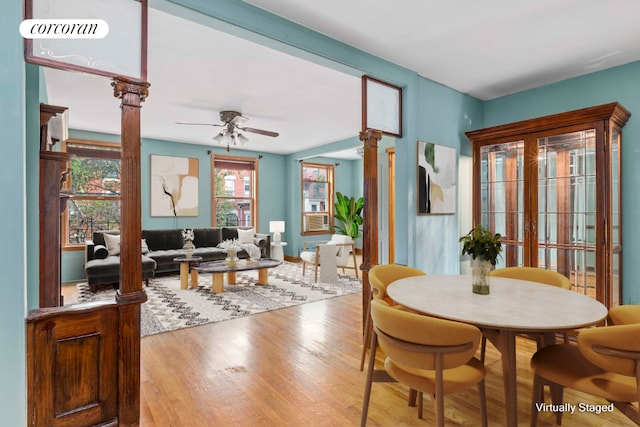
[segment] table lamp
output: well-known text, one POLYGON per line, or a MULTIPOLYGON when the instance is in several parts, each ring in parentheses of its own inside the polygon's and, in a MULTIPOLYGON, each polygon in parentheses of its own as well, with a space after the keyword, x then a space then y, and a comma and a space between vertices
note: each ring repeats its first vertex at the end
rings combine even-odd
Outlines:
POLYGON ((281 240, 281 233, 285 231, 285 222, 283 221, 270 221, 269 224, 269 231, 273 233, 273 241, 276 242, 280 242, 281 240))

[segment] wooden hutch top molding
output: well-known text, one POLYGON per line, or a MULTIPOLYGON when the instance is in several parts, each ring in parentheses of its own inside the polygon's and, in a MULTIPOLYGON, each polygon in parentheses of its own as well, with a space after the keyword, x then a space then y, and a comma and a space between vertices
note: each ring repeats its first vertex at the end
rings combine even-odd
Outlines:
POLYGON ((465 133, 469 140, 476 142, 506 138, 531 133, 593 121, 604 120, 611 120, 617 125, 621 127, 625 125, 631 115, 631 113, 619 103, 615 102, 597 106, 525 120, 468 132, 465 133))

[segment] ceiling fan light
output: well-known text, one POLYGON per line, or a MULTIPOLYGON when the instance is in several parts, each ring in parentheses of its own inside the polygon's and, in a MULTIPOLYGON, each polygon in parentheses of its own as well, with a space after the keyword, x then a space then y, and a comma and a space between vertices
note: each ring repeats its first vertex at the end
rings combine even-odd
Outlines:
POLYGON ((225 133, 222 139, 222 142, 228 146, 234 143, 233 137, 228 133, 225 133))
POLYGON ((248 138, 243 135, 238 133, 237 135, 237 139, 242 146, 246 144, 249 140, 248 138))
POLYGON ((224 136, 223 131, 212 138, 214 141, 219 143, 220 142, 223 140, 224 136))

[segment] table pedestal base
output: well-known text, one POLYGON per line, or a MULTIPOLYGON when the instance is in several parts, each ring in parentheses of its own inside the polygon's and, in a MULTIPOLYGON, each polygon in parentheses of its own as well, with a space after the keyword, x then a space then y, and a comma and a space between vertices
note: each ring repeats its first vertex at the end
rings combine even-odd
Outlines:
POLYGON ((189 277, 189 272, 191 276, 191 288, 196 289, 198 285, 198 271, 190 268, 190 262, 180 262, 180 284, 181 289, 185 290, 189 288, 189 283, 188 285, 189 277))
MULTIPOLYGON (((224 273, 212 273, 212 293, 216 294, 224 292, 224 273)), ((268 285, 268 273, 267 269, 258 269, 258 278, 257 285, 268 285)), ((236 276, 236 272, 227 272, 227 284, 236 284, 237 280, 236 276)))

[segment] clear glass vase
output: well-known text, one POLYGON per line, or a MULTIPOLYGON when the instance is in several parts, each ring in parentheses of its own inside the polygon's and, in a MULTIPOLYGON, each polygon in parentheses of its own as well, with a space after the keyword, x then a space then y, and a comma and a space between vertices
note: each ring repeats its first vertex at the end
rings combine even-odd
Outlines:
POLYGON ((233 267, 237 265, 238 260, 237 253, 236 249, 229 248, 228 250, 227 248, 227 257, 225 260, 226 265, 230 267, 233 267))
POLYGON ((185 255, 186 259, 191 259, 192 255, 193 255, 193 251, 195 248, 195 246, 191 240, 187 240, 183 248, 185 251, 185 255))
POLYGON ((477 257, 472 260, 472 289, 473 293, 485 295, 490 293, 490 273, 492 266, 491 262, 487 260, 482 257, 477 257))

